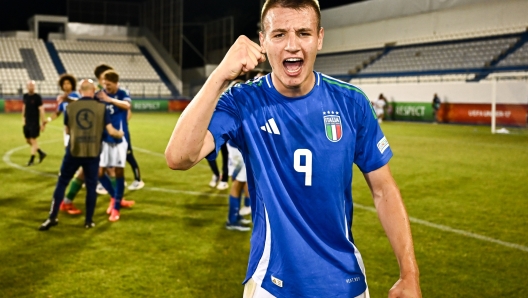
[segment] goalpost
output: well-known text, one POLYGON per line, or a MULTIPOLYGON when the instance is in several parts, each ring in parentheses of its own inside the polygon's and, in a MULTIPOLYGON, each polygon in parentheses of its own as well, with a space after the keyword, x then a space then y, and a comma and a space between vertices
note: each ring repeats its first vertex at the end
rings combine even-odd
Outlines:
MULTIPOLYGON (((518 72, 516 73, 496 73, 488 75, 488 79, 491 80, 491 90, 492 94, 491 99, 491 133, 494 134, 502 132, 497 130, 497 86, 499 81, 509 80, 518 81, 523 81, 526 85, 528 90, 528 72, 518 72)), ((528 92, 524 96, 526 99, 525 105, 528 110, 528 92)))

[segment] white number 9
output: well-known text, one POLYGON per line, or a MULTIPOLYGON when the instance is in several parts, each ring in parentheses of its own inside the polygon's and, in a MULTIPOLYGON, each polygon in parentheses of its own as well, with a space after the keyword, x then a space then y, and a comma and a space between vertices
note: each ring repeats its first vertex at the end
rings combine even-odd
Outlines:
POLYGON ((294 167, 295 171, 302 173, 305 173, 305 185, 307 186, 311 186, 312 184, 312 153, 310 150, 306 149, 297 149, 294 153, 294 167), (305 165, 301 165, 301 156, 305 156, 305 165))

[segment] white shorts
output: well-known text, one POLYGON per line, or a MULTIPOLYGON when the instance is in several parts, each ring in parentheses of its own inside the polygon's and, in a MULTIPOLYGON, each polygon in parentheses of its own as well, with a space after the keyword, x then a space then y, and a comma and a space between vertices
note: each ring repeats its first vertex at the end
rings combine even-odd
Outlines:
POLYGON ((383 115, 384 114, 384 110, 382 109, 377 108, 376 111, 377 116, 383 115))
POLYGON ((241 152, 237 148, 227 144, 228 154, 228 172, 229 176, 231 176, 233 180, 236 180, 240 182, 247 182, 247 177, 245 164, 241 152))
POLYGON ((125 168, 126 163, 126 159, 128 144, 125 138, 122 138, 122 143, 112 143, 102 142, 102 151, 100 157, 100 161, 99 166, 104 168, 111 167, 125 168))
MULTIPOLYGON (((250 279, 245 285, 244 289, 243 298, 277 298, 263 288, 252 279, 250 279)), ((356 298, 370 298, 368 287, 367 287, 366 291, 363 293, 355 297, 356 298)))
POLYGON ((69 134, 66 134, 65 130, 64 132, 63 130, 64 142, 64 146, 67 147, 69 142, 70 138, 69 134))

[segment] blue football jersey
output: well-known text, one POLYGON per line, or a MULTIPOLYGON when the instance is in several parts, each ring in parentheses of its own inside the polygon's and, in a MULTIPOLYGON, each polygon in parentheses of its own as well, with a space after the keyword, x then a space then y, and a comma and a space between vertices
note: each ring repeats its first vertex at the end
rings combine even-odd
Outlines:
MULTIPOLYGON (((111 118, 111 122, 114 128, 118 130, 122 130, 126 134, 128 134, 128 125, 127 120, 128 110, 121 109, 116 106, 112 104, 107 103, 106 106, 107 110, 109 110, 111 118)), ((104 91, 109 97, 120 100, 131 102, 131 98, 128 92, 120 88, 115 94, 109 94, 108 92, 104 91)), ((109 143, 121 143, 123 139, 117 139, 109 135, 106 129, 103 136, 103 141, 109 143)))
MULTIPOLYGON (((68 99, 73 100, 77 100, 81 98, 81 96, 79 92, 75 91, 68 94, 68 99)), ((63 101, 58 105, 57 110, 60 112, 65 112, 66 110, 66 108, 69 102, 67 101, 63 101)))
POLYGON ((215 139, 216 149, 206 158, 215 159, 221 145, 230 139, 242 153, 247 169, 249 191, 252 199, 252 215, 254 224, 247 275, 244 283, 251 278, 274 296, 281 297, 354 297, 364 292, 367 287, 361 255, 355 246, 351 231, 353 209, 352 200, 352 171, 354 162, 363 172, 370 172, 387 164, 392 155, 389 145, 377 122, 377 118, 367 97, 359 88, 314 71, 316 81, 313 89, 305 96, 293 98, 284 97, 273 86, 271 74, 231 88, 221 96, 208 129, 215 139))

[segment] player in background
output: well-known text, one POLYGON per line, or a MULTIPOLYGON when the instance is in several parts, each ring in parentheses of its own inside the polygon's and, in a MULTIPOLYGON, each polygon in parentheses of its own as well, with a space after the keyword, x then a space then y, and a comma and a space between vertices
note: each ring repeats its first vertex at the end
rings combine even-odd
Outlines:
POLYGON ((222 164, 222 173, 221 175, 217 164, 216 159, 212 160, 207 160, 208 163, 213 173, 211 180, 208 185, 212 188, 216 188, 215 187, 219 190, 224 190, 229 187, 228 180, 229 177, 228 172, 228 161, 229 157, 228 154, 228 150, 225 144, 221 146, 222 164))
POLYGON ((120 138, 123 136, 123 132, 117 130, 112 126, 109 113, 104 104, 100 103, 94 99, 95 87, 91 80, 83 80, 80 84, 82 96, 79 100, 70 104, 66 109, 64 117, 64 123, 67 133, 71 136, 66 149, 56 187, 53 196, 49 218, 38 229, 44 231, 58 224, 58 211, 64 197, 65 188, 79 167, 83 168, 86 175, 86 209, 85 228, 90 228, 94 227, 93 216, 96 204, 96 194, 95 190, 97 182, 99 161, 101 146, 101 140, 104 130, 113 137, 120 138))
POLYGON ((240 213, 240 204, 242 193, 245 193, 247 199, 249 200, 249 194, 247 191, 247 176, 246 169, 242 155, 232 142, 228 140, 227 144, 227 148, 229 151, 229 175, 232 179, 232 182, 229 195, 228 206, 228 214, 227 221, 225 225, 226 229, 240 231, 250 231, 250 227, 248 225, 251 221, 244 218, 240 213))
MULTIPOLYGON (((125 187, 124 180, 124 170, 126 159, 128 144, 127 139, 124 137, 118 140, 105 133, 103 139, 100 163, 99 179, 101 183, 112 197, 107 212, 110 221, 116 221, 120 219, 120 210, 125 187), (114 188, 109 178, 104 174, 104 170, 111 167, 114 168, 116 177, 116 187, 114 188)), ((110 112, 112 125, 127 134, 128 129, 127 119, 128 111, 131 106, 131 99, 128 93, 118 87, 119 77, 118 73, 113 70, 107 70, 102 75, 104 89, 95 95, 101 101, 107 103, 106 107, 110 112)), ((136 203, 133 201, 128 201, 132 205, 136 203)))
MULTIPOLYGON (((56 119, 65 111, 68 104, 73 101, 77 100, 81 97, 79 92, 76 89, 77 81, 73 75, 69 74, 64 74, 59 77, 58 85, 61 89, 63 93, 57 96, 57 101, 58 105, 57 110, 47 119, 50 122, 56 119)), ((84 181, 84 176, 82 170, 79 170, 76 176, 71 181, 66 196, 60 205, 59 210, 74 215, 81 214, 81 210, 75 207, 72 201, 81 188, 84 181)), ((69 142, 69 134, 67 134, 67 128, 65 127, 63 132, 64 136, 64 146, 67 147, 69 142)))
MULTIPOLYGON (((134 180, 131 185, 127 186, 129 190, 138 190, 143 188, 145 184, 142 180, 141 178, 141 174, 139 166, 134 156, 133 151, 131 140, 131 138, 129 130, 127 130, 125 137, 127 139, 128 143, 127 154, 126 159, 132 168, 133 173, 134 177, 134 180)), ((129 122, 132 116, 132 111, 130 110, 132 109, 128 110, 127 119, 127 123, 129 122)))
POLYGON ((37 139, 39 136, 41 131, 44 131, 46 123, 45 113, 42 98, 39 94, 35 93, 35 82, 30 80, 27 84, 27 93, 23 95, 22 119, 23 125, 23 131, 26 141, 31 147, 31 156, 26 166, 30 166, 34 165, 35 154, 39 153, 39 164, 43 161, 47 154, 39 148, 37 139))
MULTIPOLYGON (((133 153, 133 148, 132 148, 130 132, 128 131, 125 136, 128 141, 127 156, 127 161, 130 165, 134 176, 134 180, 128 188, 130 190, 138 190, 144 187, 144 183, 141 178, 141 173, 137 162, 133 153)), ((105 89, 102 84, 104 80, 100 77, 105 71, 114 69, 111 66, 106 64, 99 64, 94 70, 94 74, 99 82, 98 86, 99 90, 105 89)), ((108 169, 107 174, 111 181, 114 188, 115 188, 116 179, 113 169, 108 169)), ((103 195, 108 193, 100 183, 97 188, 97 193, 103 195)), ((131 120, 132 114, 131 109, 128 110, 127 121, 131 120)), ((123 202, 127 202, 125 199, 123 202)))
POLYGON ((246 162, 249 191, 251 195, 253 227, 248 268, 245 281, 244 297, 369 297, 363 261, 352 236, 352 170, 354 162, 359 167, 370 189, 379 218, 395 254, 400 270, 400 277, 389 291, 389 298, 421 298, 418 267, 415 257, 409 221, 400 193, 388 166, 392 153, 366 95, 359 88, 314 71, 314 65, 317 53, 323 46, 324 30, 321 26, 321 17, 318 0, 266 0, 261 15, 260 46, 244 36, 239 37, 179 118, 165 152, 167 164, 172 169, 187 170, 205 158, 212 159, 218 154, 220 145, 230 140, 239 148, 246 162), (266 53, 273 72, 249 84, 237 85, 224 93, 227 84, 242 72, 248 72, 266 60, 266 53))
POLYGON ((387 101, 383 94, 380 94, 377 100, 374 102, 374 106, 376 113, 378 121, 378 123, 382 123, 385 113, 385 108, 387 104, 387 101))
MULTIPOLYGON (((70 214, 79 214, 81 211, 75 211, 79 209, 72 209, 73 201, 75 197, 81 188, 84 182, 84 173, 82 168, 80 168, 75 177, 70 184, 70 187, 66 195, 66 197, 63 203, 66 206, 61 206, 61 210, 69 213, 70 214)), ((96 94, 101 91, 103 87, 102 85, 104 80, 102 74, 108 70, 112 70, 112 68, 106 64, 102 64, 97 66, 94 70, 94 74, 98 79, 98 83, 96 87, 96 94)), ((112 167, 106 171, 111 173, 108 176, 108 177, 114 190, 116 187, 116 181, 114 172, 112 167)), ((126 208, 133 206, 135 202, 122 199, 121 202, 121 207, 126 208)), ((103 190, 99 190, 99 184, 96 188, 96 192, 99 194, 109 194, 101 184, 100 188, 103 190)), ((75 93, 70 94, 70 99, 74 99, 76 95, 75 93)), ((113 191, 111 197, 113 198, 114 194, 113 191)))

